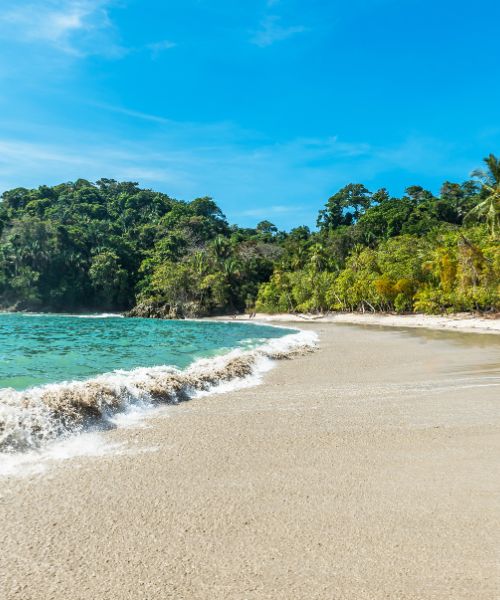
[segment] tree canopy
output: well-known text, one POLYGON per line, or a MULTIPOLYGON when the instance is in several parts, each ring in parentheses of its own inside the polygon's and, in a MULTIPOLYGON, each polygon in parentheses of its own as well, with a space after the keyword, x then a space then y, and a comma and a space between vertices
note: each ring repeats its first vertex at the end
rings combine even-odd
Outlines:
POLYGON ((460 183, 445 181, 437 197, 417 184, 407 188, 402 198, 392 197, 384 187, 372 193, 361 183, 350 183, 333 195, 319 212, 316 232, 302 225, 288 232, 279 231, 273 223, 265 219, 251 229, 230 225, 212 197, 202 197, 186 203, 155 191, 138 187, 138 183, 101 179, 95 183, 83 180, 32 189, 18 188, 4 192, 0 204, 0 306, 5 309, 70 311, 83 310, 128 310, 137 305, 144 307, 143 315, 196 316, 247 310, 284 311, 369 310, 438 312, 500 309, 500 160, 491 154, 485 160, 486 170, 474 172, 473 179, 460 183))

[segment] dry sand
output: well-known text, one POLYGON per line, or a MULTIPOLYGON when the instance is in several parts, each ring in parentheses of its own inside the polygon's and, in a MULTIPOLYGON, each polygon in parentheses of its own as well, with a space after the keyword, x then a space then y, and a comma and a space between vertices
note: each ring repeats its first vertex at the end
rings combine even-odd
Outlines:
POLYGON ((102 435, 109 441, 123 441, 134 448, 154 451, 64 462, 41 477, 1 480, 0 597, 4 600, 157 599, 343 599, 347 600, 410 599, 491 600, 500 596, 500 396, 500 340, 497 336, 383 329, 316 323, 302 326, 319 331, 322 346, 316 353, 280 363, 259 387, 200 399, 169 408, 149 421, 150 429, 120 429, 102 435))

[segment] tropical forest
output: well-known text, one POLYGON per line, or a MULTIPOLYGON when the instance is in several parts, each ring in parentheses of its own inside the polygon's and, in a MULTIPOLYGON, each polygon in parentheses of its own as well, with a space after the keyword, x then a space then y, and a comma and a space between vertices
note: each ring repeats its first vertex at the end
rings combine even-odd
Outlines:
POLYGON ((406 189, 403 197, 392 197, 385 188, 371 191, 360 183, 350 183, 332 195, 318 213, 316 229, 301 225, 287 232, 278 230, 272 222, 265 220, 250 229, 231 224, 211 197, 197 198, 190 202, 176 200, 163 193, 139 187, 137 183, 102 179, 92 182, 82 179, 50 187, 43 185, 35 189, 16 188, 3 193, 0 204, 0 308, 4 310, 73 312, 93 310, 126 311, 135 316, 178 318, 249 312, 292 312, 363 311, 445 313, 468 311, 491 312, 500 311, 500 160, 490 153, 483 166, 462 183, 444 182, 437 196, 416 184, 406 189))

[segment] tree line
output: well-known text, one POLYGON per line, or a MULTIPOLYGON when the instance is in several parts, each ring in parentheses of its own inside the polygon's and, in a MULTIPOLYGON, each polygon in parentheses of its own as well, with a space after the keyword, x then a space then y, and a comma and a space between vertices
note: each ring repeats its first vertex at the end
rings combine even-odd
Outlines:
POLYGON ((82 311, 87 310, 131 310, 135 315, 173 317, 200 316, 258 310, 268 312, 367 311, 425 312, 500 311, 500 160, 490 154, 485 160, 485 170, 475 172, 472 178, 462 183, 445 182, 437 196, 417 185, 407 188, 402 198, 393 197, 383 188, 372 193, 363 184, 348 184, 331 197, 318 215, 316 231, 300 225, 289 232, 280 231, 269 221, 261 221, 254 229, 230 225, 216 203, 208 196, 185 203, 155 191, 140 188, 137 183, 102 179, 94 183, 84 180, 30 189, 18 188, 4 192, 0 204, 0 308, 18 310, 82 311))

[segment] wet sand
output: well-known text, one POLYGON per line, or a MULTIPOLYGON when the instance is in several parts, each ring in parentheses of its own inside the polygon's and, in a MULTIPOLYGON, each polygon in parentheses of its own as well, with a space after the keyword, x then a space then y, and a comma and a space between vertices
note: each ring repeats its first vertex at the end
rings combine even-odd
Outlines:
MULTIPOLYGON (((256 312, 255 319, 261 322, 291 322, 302 323, 308 321, 341 324, 373 325, 386 327, 413 328, 452 331, 467 333, 477 333, 500 334, 500 314, 481 315, 470 313, 460 313, 445 315, 407 314, 396 314, 376 312, 359 313, 355 312, 331 312, 326 314, 295 313, 269 314, 256 312)), ((229 317, 214 317, 214 319, 224 320, 233 319, 246 321, 250 319, 247 313, 229 317)))
POLYGON ((148 421, 149 428, 123 429, 102 434, 108 442, 124 442, 133 452, 98 458, 75 459, 61 463, 42 476, 0 480, 0 598, 5 599, 304 599, 369 600, 388 599, 492 599, 500 596, 500 338, 496 336, 309 323, 301 326, 319 332, 321 347, 316 353, 280 362, 261 386, 191 401, 169 408, 148 421))

